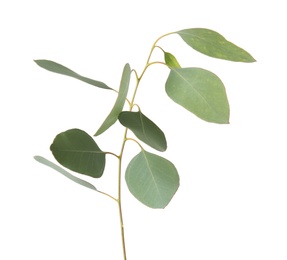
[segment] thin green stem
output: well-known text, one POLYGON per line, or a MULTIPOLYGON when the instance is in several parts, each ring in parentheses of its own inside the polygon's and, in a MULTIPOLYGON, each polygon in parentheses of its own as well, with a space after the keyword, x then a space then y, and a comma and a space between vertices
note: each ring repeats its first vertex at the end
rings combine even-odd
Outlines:
POLYGON ((118 200, 109 194, 101 191, 99 190, 97 190, 98 192, 104 195, 109 197, 110 198, 111 198, 117 202, 118 202, 118 200))
POLYGON ((125 140, 129 141, 127 140, 131 141, 135 141, 133 142, 137 143, 137 145, 142 149, 140 150, 144 150, 140 143, 136 140, 132 138, 128 138, 125 140))
POLYGON ((132 69, 132 73, 133 71, 136 77, 137 80, 139 78, 138 75, 137 71, 134 69, 132 69))
POLYGON ((119 158, 119 156, 111 152, 105 152, 105 154, 109 154, 114 156, 118 158, 119 158))
POLYGON ((124 137, 119 157, 118 172, 118 201, 117 199, 119 212, 120 222, 121 232, 122 244, 124 260, 128 259, 127 258, 126 253, 125 239, 124 228, 124 224, 122 210, 121 190, 121 182, 122 176, 121 178, 122 172, 122 158, 126 141, 126 137, 128 129, 126 128, 125 130, 124 137))
POLYGON ((140 111, 140 109, 139 105, 135 104, 133 104, 133 107, 132 105, 130 110, 131 112, 133 108, 136 107, 137 107, 138 111, 140 111))
MULTIPOLYGON (((136 76, 136 81, 137 79, 135 89, 131 100, 130 107, 130 112, 132 108, 133 107, 135 98, 137 91, 140 81, 142 74, 139 78, 138 75, 134 69, 136 76)), ((146 69, 146 65, 144 70, 145 71, 146 69)))
POLYGON ((168 33, 163 35, 156 40, 152 46, 150 53, 147 60, 146 64, 148 64, 151 58, 152 53, 155 48, 159 46, 156 46, 157 42, 161 39, 169 35, 174 34, 174 32, 170 32, 172 33, 168 33))
POLYGON ((165 53, 164 49, 161 47, 156 45, 155 48, 159 48, 161 51, 165 53))
MULTIPOLYGON (((122 160, 125 144, 127 140, 127 136, 128 128, 125 128, 124 136, 120 153, 119 157, 118 172, 118 205, 120 221, 121 233, 122 242, 123 254, 124 260, 127 260, 126 251, 125 239, 124 226, 123 216, 122 209, 121 190, 122 169, 122 160)), ((137 90, 140 80, 138 79, 136 71, 134 69, 134 71, 136 75, 137 81, 133 95, 132 100, 130 104, 130 111, 131 111, 134 105, 134 101, 136 94, 137 90)))
POLYGON ((159 64, 167 66, 167 64, 163 62, 157 61, 153 62, 151 62, 147 65, 150 66, 155 64, 159 64))
MULTIPOLYGON (((141 145, 135 140, 131 138, 127 138, 127 136, 128 128, 125 128, 125 130, 121 148, 119 156, 116 155, 111 153, 113 155, 117 156, 119 160, 118 167, 118 199, 116 200, 118 203, 119 214, 121 231, 123 254, 124 260, 127 260, 126 250, 125 239, 124 227, 123 214, 122 207, 121 190, 122 168, 122 159, 126 142, 128 140, 132 140, 134 141, 143 149, 141 145)), ((166 65, 165 63, 161 62, 150 62, 150 59, 154 49, 155 49, 157 43, 161 38, 174 33, 168 33, 158 38, 153 45, 150 52, 145 66, 139 77, 136 71, 137 70, 131 70, 135 73, 136 79, 136 83, 132 98, 130 102, 128 101, 130 109, 131 112, 133 107, 134 106, 135 106, 134 102, 138 88, 140 82, 145 72, 150 65, 157 64, 162 64, 166 65)))

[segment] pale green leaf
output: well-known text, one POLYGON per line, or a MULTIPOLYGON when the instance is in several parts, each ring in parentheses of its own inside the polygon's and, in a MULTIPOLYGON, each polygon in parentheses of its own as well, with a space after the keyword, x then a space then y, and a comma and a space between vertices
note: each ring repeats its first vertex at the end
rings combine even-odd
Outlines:
POLYGON ((171 68, 181 68, 181 67, 174 55, 168 52, 164 52, 165 63, 171 68))
POLYGON ((220 79, 216 75, 209 71, 199 68, 180 68, 176 69, 171 69, 170 73, 166 82, 165 88, 168 95, 172 100, 185 108, 200 118, 208 122, 212 122, 221 124, 225 124, 229 123, 229 105, 224 85, 220 79))
POLYGON ((124 106, 124 104, 126 100, 127 95, 129 86, 131 71, 130 65, 126 64, 123 71, 119 90, 117 99, 111 111, 105 120, 97 131, 95 135, 99 135, 105 131, 117 121, 119 113, 121 112, 124 106))
POLYGON ((100 150, 100 149, 92 137, 85 132, 79 129, 71 129, 57 135, 54 140, 50 148, 55 158, 60 164, 69 169, 76 172, 96 178, 98 178, 102 176, 105 166, 105 153, 100 150))
POLYGON ((130 129, 139 139, 147 144, 153 148, 160 151, 165 151, 167 147, 166 139, 164 134, 160 128, 152 121, 144 115, 141 111, 135 112, 134 112, 125 111, 120 113, 119 118, 120 123, 124 126, 130 129))
POLYGON ((88 182, 77 177, 71 174, 61 167, 48 160, 43 157, 39 156, 35 156, 34 159, 40 163, 41 163, 57 171, 69 179, 80 185, 85 186, 83 187, 89 188, 93 190, 97 191, 96 187, 88 182))
POLYGON ((150 153, 143 150, 133 158, 127 167, 125 177, 127 185, 131 193, 141 202, 145 205, 152 208, 165 208, 168 204, 176 192, 179 186, 179 176, 175 167, 171 162, 166 159, 154 154, 150 153))
POLYGON ((256 60, 247 52, 243 49, 237 46, 231 42, 227 40, 221 35, 213 30, 201 28, 195 28, 191 29, 186 29, 175 32, 180 35, 183 40, 190 46, 197 51, 209 56, 213 57, 232 61, 243 62, 255 62, 256 60))
POLYGON ((58 63, 48 60, 33 60, 37 63, 36 64, 45 69, 52 72, 68 76, 72 77, 79 80, 97 87, 105 89, 109 89, 113 90, 112 88, 108 87, 105 83, 95 80, 82 76, 73 71, 66 67, 58 63))

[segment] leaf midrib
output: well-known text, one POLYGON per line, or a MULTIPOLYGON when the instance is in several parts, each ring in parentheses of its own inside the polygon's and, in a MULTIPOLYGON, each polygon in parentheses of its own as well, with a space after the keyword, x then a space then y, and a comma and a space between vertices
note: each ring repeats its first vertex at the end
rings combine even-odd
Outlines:
MULTIPOLYGON (((225 39, 222 35, 218 35, 220 38, 220 42, 221 40, 222 44, 216 46, 220 49, 221 52, 226 52, 226 51, 230 54, 229 48, 226 48, 226 46, 230 45, 230 46, 238 48, 241 52, 240 54, 242 54, 243 49, 237 46, 233 43, 225 39)), ((181 33, 186 36, 192 35, 195 38, 199 39, 206 42, 210 45, 213 45, 214 43, 215 42, 204 37, 200 37, 197 35, 193 33, 181 33)), ((242 55, 238 55, 236 56, 240 56, 242 55)), ((213 55, 212 57, 214 57, 213 55)))
POLYGON ((195 92, 198 94, 207 105, 208 107, 217 114, 218 114, 217 112, 207 101, 197 89, 192 86, 192 84, 188 83, 190 82, 186 80, 181 74, 176 71, 178 70, 172 70, 175 71, 190 87, 191 85, 191 87, 194 91, 195 92))
POLYGON ((156 189, 158 192, 159 196, 162 202, 162 198, 157 182, 155 180, 154 176, 152 172, 152 170, 150 166, 150 163, 149 162, 145 151, 142 151, 143 154, 145 158, 147 164, 147 168, 148 168, 152 179, 153 179, 156 189))

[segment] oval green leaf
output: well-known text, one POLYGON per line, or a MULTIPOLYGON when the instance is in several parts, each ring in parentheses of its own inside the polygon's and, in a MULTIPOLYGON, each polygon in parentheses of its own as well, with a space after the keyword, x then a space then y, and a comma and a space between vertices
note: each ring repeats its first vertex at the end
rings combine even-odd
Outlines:
POLYGON ((229 105, 224 85, 220 79, 216 75, 209 71, 199 68, 180 68, 176 69, 171 69, 170 73, 166 82, 165 88, 168 95, 173 101, 182 106, 200 118, 208 122, 223 124, 229 123, 229 105))
POLYGON ((243 49, 237 46, 231 42, 226 40, 223 36, 213 30, 201 28, 195 28, 191 29, 187 29, 181 30, 176 32, 187 44, 197 51, 209 56, 216 58, 233 61, 242 62, 255 62, 256 60, 247 52, 243 49))
POLYGON ((33 60, 37 63, 36 64, 45 69, 52 72, 72 77, 79 80, 97 87, 105 89, 109 89, 113 90, 112 88, 108 87, 105 83, 95 80, 82 76, 73 71, 66 67, 60 64, 53 61, 47 60, 33 60))
POLYGON ((165 208, 171 200, 177 190, 179 186, 179 176, 175 167, 171 162, 166 159, 143 150, 133 158, 127 167, 125 177, 127 185, 131 193, 141 202, 145 205, 151 208, 165 208))
POLYGON ((164 52, 165 63, 171 68, 181 68, 181 67, 174 55, 168 52, 164 52))
POLYGON ((56 136, 50 148, 56 160, 63 166, 73 171, 96 178, 98 178, 102 176, 105 166, 105 153, 101 151, 96 143, 91 136, 90 136, 85 132, 79 129, 72 129, 61 133, 56 136))
POLYGON ((78 184, 87 188, 97 191, 96 187, 90 183, 77 177, 76 177, 68 172, 66 170, 41 156, 35 156, 34 159, 40 163, 41 163, 57 171, 69 179, 78 184))
POLYGON ((137 137, 139 139, 148 145, 155 149, 159 151, 165 151, 167 148, 167 144, 165 136, 161 129, 152 121, 144 115, 141 111, 135 112, 123 111, 125 112, 121 112, 118 118, 121 124, 126 127, 130 129, 137 137))
POLYGON ((105 131, 117 121, 119 113, 121 112, 124 106, 124 104, 126 100, 127 95, 129 86, 131 71, 130 64, 126 64, 123 71, 119 90, 117 99, 111 111, 96 133, 95 136, 97 136, 101 134, 105 131))

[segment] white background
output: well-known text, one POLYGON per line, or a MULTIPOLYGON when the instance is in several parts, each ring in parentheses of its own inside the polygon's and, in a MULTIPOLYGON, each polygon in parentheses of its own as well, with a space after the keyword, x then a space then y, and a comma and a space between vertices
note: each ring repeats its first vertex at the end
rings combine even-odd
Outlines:
MULTIPOLYGON (((57 133, 72 128, 79 128, 93 135, 109 112, 116 98, 115 93, 93 87, 74 79, 44 71, 34 63, 33 59, 51 59, 64 65, 83 75, 102 81, 114 88, 118 88, 123 66, 127 62, 140 73, 144 65, 153 42, 160 36, 166 33, 188 28, 201 27, 213 29, 252 54, 258 62, 250 64, 243 64, 213 59, 197 53, 186 45, 177 35, 170 36, 159 42, 162 47, 176 56, 182 66, 202 67, 216 73, 225 84, 231 108, 230 125, 217 125, 203 122, 170 100, 163 89, 168 71, 163 65, 152 66, 147 72, 140 87, 137 100, 145 114, 158 124, 165 133, 168 143, 168 151, 162 154, 176 165, 181 178, 181 187, 165 210, 155 210, 147 208, 134 199, 123 181, 123 204, 128 260, 183 259, 203 260, 218 259, 222 260, 287 259, 287 218, 286 113, 287 109, 286 96, 286 8, 283 1, 191 1, 131 1, 125 0, 85 1, 52 1, 1 1, 0 8, 0 85, 1 113, 0 246, 0 260, 92 259, 113 260, 122 259, 119 222, 116 203, 108 198, 71 182, 56 172, 34 161, 33 155, 41 155, 54 161, 48 147, 57 133)), ((109 155, 104 178, 97 180, 85 178, 100 189, 116 196, 116 160, 109 155)), ((118 153, 123 131, 118 123, 96 140, 102 149, 118 153)), ((128 144, 124 160, 125 166, 138 149, 134 144, 128 144)), ((155 61, 163 57, 158 50, 154 56, 155 61)))

